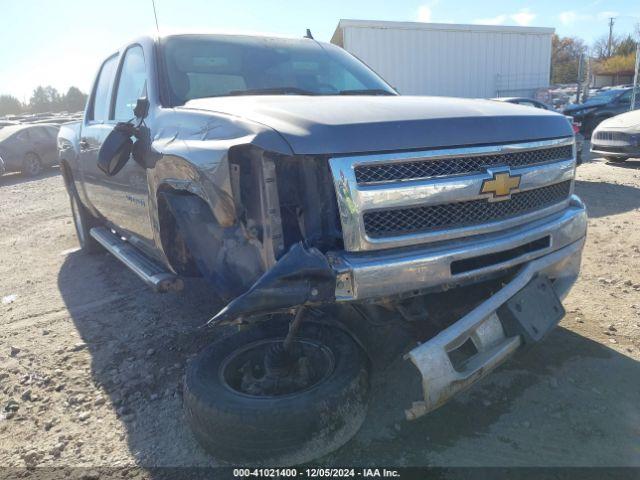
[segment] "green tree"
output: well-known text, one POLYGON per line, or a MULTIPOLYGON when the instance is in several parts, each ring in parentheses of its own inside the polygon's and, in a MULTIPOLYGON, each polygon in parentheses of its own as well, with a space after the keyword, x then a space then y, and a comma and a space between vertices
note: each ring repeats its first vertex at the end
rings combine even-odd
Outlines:
POLYGON ((87 99, 87 95, 82 92, 76 87, 72 86, 68 90, 64 97, 63 105, 66 110, 71 113, 81 111, 84 109, 87 99))
POLYGON ((574 37, 560 37, 554 34, 552 38, 551 78, 551 83, 573 83, 577 81, 579 59, 582 54, 586 53, 587 48, 582 39, 574 37))
POLYGON ((635 67, 635 54, 630 54, 628 55, 616 55, 600 61, 594 65, 594 70, 596 73, 607 74, 615 74, 633 72, 635 67))
POLYGON ((0 115, 14 114, 18 114, 22 113, 24 109, 22 104, 17 98, 10 95, 0 95, 0 115))
POLYGON ((29 110, 33 113, 55 112, 63 109, 62 100, 61 96, 55 88, 51 86, 41 87, 43 86, 38 86, 34 91, 29 102, 29 110))
POLYGON ((636 51, 637 46, 637 42, 633 38, 631 35, 627 35, 627 37, 622 40, 618 43, 613 51, 613 55, 618 56, 623 56, 634 55, 636 51))

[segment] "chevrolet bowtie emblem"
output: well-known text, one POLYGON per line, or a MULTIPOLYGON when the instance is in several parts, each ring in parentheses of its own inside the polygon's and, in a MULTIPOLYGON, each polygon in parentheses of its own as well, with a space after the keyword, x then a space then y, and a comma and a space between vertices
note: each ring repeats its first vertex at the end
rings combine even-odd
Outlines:
POLYGON ((512 175, 508 172, 502 172, 498 173, 493 173, 493 178, 484 180, 482 186, 480 193, 483 194, 492 194, 492 199, 508 199, 512 191, 519 188, 521 179, 520 175, 512 175))

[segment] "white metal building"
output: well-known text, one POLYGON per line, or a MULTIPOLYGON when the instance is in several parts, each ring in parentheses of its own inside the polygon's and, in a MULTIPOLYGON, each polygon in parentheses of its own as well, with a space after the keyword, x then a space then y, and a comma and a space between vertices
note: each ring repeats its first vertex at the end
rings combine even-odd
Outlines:
POLYGON ((331 42, 344 48, 366 63, 403 94, 487 98, 501 96, 534 96, 536 89, 548 87, 550 75, 551 51, 553 28, 401 22, 354 20, 340 20, 332 38, 331 42))

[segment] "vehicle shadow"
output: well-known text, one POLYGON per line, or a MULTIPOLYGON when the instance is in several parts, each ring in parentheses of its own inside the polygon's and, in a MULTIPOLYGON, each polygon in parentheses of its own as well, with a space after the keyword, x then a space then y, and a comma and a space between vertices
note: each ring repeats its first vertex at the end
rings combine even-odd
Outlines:
MULTIPOLYGON (((580 425, 591 421, 591 429, 621 428, 625 421, 630 432, 634 425, 628 420, 612 421, 610 414, 637 416, 640 399, 637 384, 629 379, 640 378, 640 365, 636 361, 563 328, 558 328, 541 344, 514 359, 471 389, 440 409, 414 422, 404 421, 403 410, 420 397, 420 381, 413 366, 401 359, 373 378, 371 403, 367 420, 356 437, 341 449, 312 463, 335 466, 391 466, 450 465, 463 464, 491 465, 516 464, 553 464, 560 461, 555 450, 544 450, 550 441, 530 427, 539 423, 562 443, 560 450, 567 464, 626 464, 633 440, 615 454, 603 447, 595 457, 585 446, 583 431, 574 429, 574 416, 580 425), (599 419, 583 419, 577 412, 595 406, 606 405, 609 415, 598 414, 599 419), (506 418, 508 422, 529 422, 529 427, 518 427, 497 434, 506 418), (555 388, 547 384, 550 377, 557 378, 555 388), (557 411, 565 417, 551 418, 557 411)), ((95 384, 106 393, 125 431, 129 450, 141 467, 212 467, 218 462, 200 449, 182 419, 182 378, 186 361, 222 333, 199 328, 220 305, 204 283, 190 282, 182 294, 157 294, 150 291, 115 259, 105 253, 91 256, 76 252, 67 256, 58 276, 58 286, 75 326, 91 355, 91 372, 95 384)))
POLYGON ((603 181, 591 181, 577 180, 575 183, 575 192, 586 204, 589 217, 595 218, 622 213, 640 208, 640 188, 603 181))
POLYGON ((20 173, 8 173, 0 176, 0 188, 10 186, 36 181, 47 178, 55 176, 60 174, 60 169, 56 166, 54 167, 48 168, 40 174, 36 176, 30 177, 25 176, 20 173))
POLYGON ((328 465, 349 465, 438 466, 452 467, 467 466, 573 466, 640 465, 640 453, 632 451, 631 447, 637 434, 628 420, 639 416, 640 388, 624 381, 640 374, 640 363, 607 347, 559 326, 542 342, 508 360, 502 367, 440 408, 415 421, 405 421, 403 409, 422 398, 417 372, 407 362, 399 361, 375 381, 368 417, 358 435, 348 445, 321 460, 328 465), (619 421, 612 421, 611 415, 618 415, 619 421))
POLYGON ((67 255, 58 275, 58 288, 76 328, 91 356, 91 373, 95 385, 105 393, 125 430, 128 446, 140 466, 215 466, 216 462, 201 450, 182 421, 182 378, 187 359, 202 349, 220 333, 201 328, 221 306, 204 282, 188 281, 184 292, 177 294, 158 294, 148 288, 116 259, 106 252, 90 255, 77 251, 67 255))
POLYGON ((632 158, 622 162, 614 162, 606 161, 607 165, 617 168, 635 170, 640 170, 640 158, 632 158))

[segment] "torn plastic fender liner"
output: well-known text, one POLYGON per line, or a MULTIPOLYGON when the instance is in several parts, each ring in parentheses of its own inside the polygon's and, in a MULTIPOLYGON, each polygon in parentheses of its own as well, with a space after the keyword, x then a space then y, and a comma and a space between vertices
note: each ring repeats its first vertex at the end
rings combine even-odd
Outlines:
POLYGON ((288 252, 279 259, 276 264, 254 283, 247 292, 233 300, 209 321, 207 325, 217 325, 229 322, 237 318, 254 314, 276 312, 307 304, 320 304, 335 301, 335 273, 329 264, 325 256, 316 248, 307 248, 300 242, 293 245, 288 252))
POLYGON ((224 298, 234 298, 238 293, 238 286, 228 278, 224 277, 224 270, 220 267, 218 254, 223 247, 223 229, 219 227, 210 210, 200 198, 192 195, 183 195, 163 191, 160 195, 164 198, 176 222, 177 227, 194 259, 196 266, 204 278, 217 287, 219 295, 224 298))

